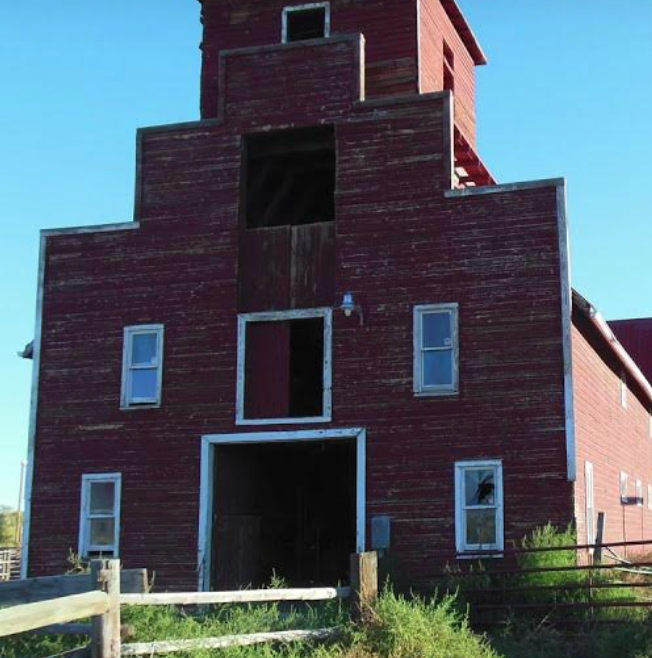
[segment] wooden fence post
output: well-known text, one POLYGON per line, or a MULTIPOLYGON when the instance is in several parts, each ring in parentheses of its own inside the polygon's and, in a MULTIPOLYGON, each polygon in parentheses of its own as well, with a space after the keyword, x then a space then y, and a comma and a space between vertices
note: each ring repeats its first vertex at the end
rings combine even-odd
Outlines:
POLYGON ((91 576, 93 585, 106 592, 109 597, 109 610, 106 614, 98 616, 92 618, 91 653, 92 658, 120 658, 121 652, 121 626, 120 603, 120 560, 93 560, 91 564, 91 576))
POLYGON ((378 556, 376 551, 351 555, 350 565, 352 596, 352 614, 355 621, 364 623, 370 621, 372 608, 378 597, 378 556))

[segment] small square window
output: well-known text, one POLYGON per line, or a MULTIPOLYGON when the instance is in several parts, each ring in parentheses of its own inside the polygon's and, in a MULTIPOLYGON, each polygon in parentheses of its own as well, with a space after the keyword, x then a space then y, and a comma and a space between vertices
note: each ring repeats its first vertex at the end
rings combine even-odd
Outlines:
POLYGON ((457 552, 502 550, 504 546, 503 529, 504 524, 503 513, 503 495, 502 464, 498 461, 479 461, 475 462, 458 462, 455 466, 455 491, 457 552))
POLYGON ((322 39, 330 36, 330 3, 314 3, 283 8, 282 39, 283 43, 315 39, 322 39))
POLYGON ((458 390, 458 304, 440 304, 414 307, 414 390, 416 394, 429 395, 445 395, 456 394, 458 390))
POLYGON ((119 550, 121 479, 121 474, 84 474, 82 478, 79 547, 79 555, 84 558, 102 555, 118 556, 119 550))
POLYGON ((144 407, 160 406, 162 383, 163 351, 163 325, 149 325, 126 327, 124 333, 123 366, 121 408, 144 407))

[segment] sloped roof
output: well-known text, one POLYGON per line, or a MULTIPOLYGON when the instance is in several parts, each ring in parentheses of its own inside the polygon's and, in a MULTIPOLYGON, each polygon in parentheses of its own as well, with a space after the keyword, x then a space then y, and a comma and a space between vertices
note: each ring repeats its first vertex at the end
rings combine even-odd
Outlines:
POLYGON ((635 381, 648 400, 652 403, 652 386, 636 362, 622 345, 600 312, 577 291, 573 289, 573 307, 589 321, 597 331, 604 345, 615 357, 622 366, 625 373, 635 381))
POLYGON ((609 321, 609 325, 612 330, 621 343, 636 362, 649 381, 652 381, 652 318, 643 318, 639 319, 633 319, 609 321))
POLYGON ((456 0, 440 0, 444 8, 466 47, 473 58, 476 65, 484 65, 488 62, 487 58, 474 33, 463 14, 456 0))

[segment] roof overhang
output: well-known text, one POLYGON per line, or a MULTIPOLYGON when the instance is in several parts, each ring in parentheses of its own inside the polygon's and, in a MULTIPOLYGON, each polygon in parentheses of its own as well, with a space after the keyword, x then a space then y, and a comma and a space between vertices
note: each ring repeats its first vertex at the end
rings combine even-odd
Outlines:
POLYGON ((476 65, 486 65, 488 62, 487 58, 474 33, 463 14, 456 0, 441 0, 442 5, 465 45, 472 57, 476 65))
MULTIPOLYGON (((456 0, 441 0, 442 5, 473 59, 476 65, 485 65, 489 62, 478 40, 463 14, 456 0)), ((204 0, 198 0, 199 4, 203 4, 204 0)))
POLYGON ((573 306, 579 312, 590 322, 597 331, 605 345, 621 364, 625 373, 635 381, 651 403, 652 401, 652 386, 640 369, 619 341, 600 312, 577 291, 573 290, 573 306))

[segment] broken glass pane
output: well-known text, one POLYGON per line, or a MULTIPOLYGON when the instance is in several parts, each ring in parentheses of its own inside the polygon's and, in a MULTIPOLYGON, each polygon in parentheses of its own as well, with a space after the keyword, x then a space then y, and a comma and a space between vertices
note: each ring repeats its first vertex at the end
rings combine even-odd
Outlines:
POLYGON ((466 506, 495 506, 495 492, 494 469, 469 469, 465 471, 465 488, 466 506))
POLYGON ((466 541, 467 545, 493 545, 497 543, 496 538, 496 511, 488 508, 487 510, 469 510, 466 512, 467 516, 466 541))

